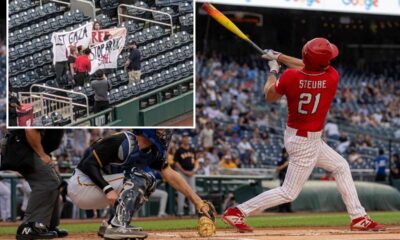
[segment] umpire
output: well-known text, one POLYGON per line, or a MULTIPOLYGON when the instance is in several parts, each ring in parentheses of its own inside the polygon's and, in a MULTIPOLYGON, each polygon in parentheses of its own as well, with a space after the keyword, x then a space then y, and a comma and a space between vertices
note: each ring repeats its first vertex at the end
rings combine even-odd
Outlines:
POLYGON ((2 156, 3 160, 1 168, 11 170, 18 171, 28 182, 32 190, 23 221, 17 230, 16 237, 17 240, 28 239, 50 239, 60 237, 64 237, 68 235, 67 231, 58 229, 59 221, 59 188, 61 184, 61 179, 54 168, 53 162, 49 154, 58 148, 61 142, 63 135, 63 130, 54 129, 48 130, 27 129, 23 130, 10 130, 2 147, 2 156))

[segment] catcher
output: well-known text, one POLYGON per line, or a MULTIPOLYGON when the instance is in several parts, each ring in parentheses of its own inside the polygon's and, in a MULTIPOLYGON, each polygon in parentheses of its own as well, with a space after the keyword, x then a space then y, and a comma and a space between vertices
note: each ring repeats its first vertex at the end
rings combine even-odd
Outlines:
POLYGON ((141 228, 130 225, 132 216, 141 208, 155 189, 155 179, 153 175, 144 171, 146 167, 159 171, 166 182, 182 193, 195 204, 200 218, 198 231, 201 236, 212 236, 215 232, 215 210, 211 203, 203 201, 189 186, 180 175, 169 166, 166 160, 166 153, 172 134, 172 130, 154 129, 137 130, 120 132, 106 138, 98 140, 91 145, 78 165, 68 183, 68 194, 72 201, 81 209, 98 209, 105 208, 110 204, 115 207, 115 215, 109 221, 104 233, 104 239, 143 239, 148 236, 141 228), (111 174, 111 168, 119 167, 123 169, 123 173, 111 174))

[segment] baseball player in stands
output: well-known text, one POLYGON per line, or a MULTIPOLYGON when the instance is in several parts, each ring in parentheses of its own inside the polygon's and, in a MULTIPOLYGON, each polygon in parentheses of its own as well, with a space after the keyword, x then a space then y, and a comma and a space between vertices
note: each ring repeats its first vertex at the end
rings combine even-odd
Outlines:
POLYGON ((153 175, 144 171, 146 167, 159 171, 164 180, 177 190, 181 192, 193 202, 197 208, 200 218, 199 234, 210 236, 215 233, 214 214, 215 210, 211 204, 202 200, 189 186, 183 178, 169 166, 166 160, 166 151, 172 135, 171 130, 151 129, 142 129, 144 130, 123 131, 106 138, 98 140, 91 145, 78 165, 68 183, 68 194, 75 205, 82 209, 98 209, 105 208, 110 204, 115 207, 115 215, 110 219, 103 238, 112 239, 147 238, 147 234, 137 227, 130 226, 132 216, 148 199, 150 195, 155 189, 155 179, 153 175), (111 169, 117 167, 122 168, 124 173, 111 174, 111 169))
POLYGON ((337 47, 324 38, 315 38, 305 44, 302 51, 302 60, 279 53, 272 50, 266 50, 263 58, 269 61, 270 72, 264 90, 266 101, 271 103, 280 99, 283 95, 287 97, 288 109, 288 118, 287 125, 284 135, 284 145, 289 155, 289 163, 285 180, 282 186, 265 192, 233 208, 227 209, 222 217, 224 222, 236 228, 241 232, 251 232, 252 228, 245 223, 245 217, 272 207, 295 200, 315 167, 320 167, 332 173, 336 180, 337 186, 351 219, 350 230, 373 231, 384 230, 383 226, 370 219, 359 201, 348 163, 345 159, 326 144, 321 138, 324 123, 330 106, 336 92, 339 80, 339 73, 330 65, 330 61, 338 56, 339 52, 337 47), (279 62, 289 67, 278 80, 277 75, 280 69, 279 62))

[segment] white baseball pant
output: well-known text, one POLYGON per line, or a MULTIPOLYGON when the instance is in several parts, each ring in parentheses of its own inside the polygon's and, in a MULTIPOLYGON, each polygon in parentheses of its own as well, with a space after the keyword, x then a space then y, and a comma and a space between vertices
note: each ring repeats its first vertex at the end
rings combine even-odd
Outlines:
POLYGON ((301 137, 296 135, 297 129, 287 127, 285 133, 284 140, 284 144, 289 156, 289 163, 285 180, 282 186, 270 190, 262 193, 255 197, 237 206, 245 216, 253 214, 275 206, 295 200, 301 191, 303 186, 311 174, 315 166, 320 167, 332 173, 336 181, 337 188, 341 195, 351 219, 361 217, 366 215, 365 209, 361 206, 351 174, 349 165, 344 158, 325 143, 321 138, 322 132, 308 132, 308 137, 301 137))
POLYGON ((11 191, 9 186, 4 181, 0 181, 0 216, 3 221, 5 221, 9 218, 11 217, 11 191))
POLYGON ((160 189, 156 189, 151 195, 150 198, 160 199, 158 200, 160 201, 159 206, 158 217, 160 217, 164 215, 166 215, 166 211, 165 213, 168 197, 168 193, 165 191, 160 189))
MULTIPOLYGON (((99 209, 106 208, 109 204, 105 194, 103 192, 98 186, 94 184, 90 178, 78 169, 75 169, 75 171, 71 178, 68 181, 68 195, 74 204, 81 209, 99 209)), ((119 174, 103 175, 104 179, 109 183, 118 194, 122 191, 123 187, 123 183, 124 175, 121 173, 119 174)))

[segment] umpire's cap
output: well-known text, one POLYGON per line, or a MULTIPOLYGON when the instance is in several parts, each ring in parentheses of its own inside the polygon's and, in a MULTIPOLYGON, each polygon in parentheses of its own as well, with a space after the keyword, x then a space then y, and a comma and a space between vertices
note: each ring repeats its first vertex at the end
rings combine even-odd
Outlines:
POLYGON ((330 65, 330 61, 338 56, 339 52, 337 47, 324 38, 314 38, 305 44, 302 50, 302 55, 303 63, 305 64, 305 68, 311 70, 321 70, 325 68, 330 65))

